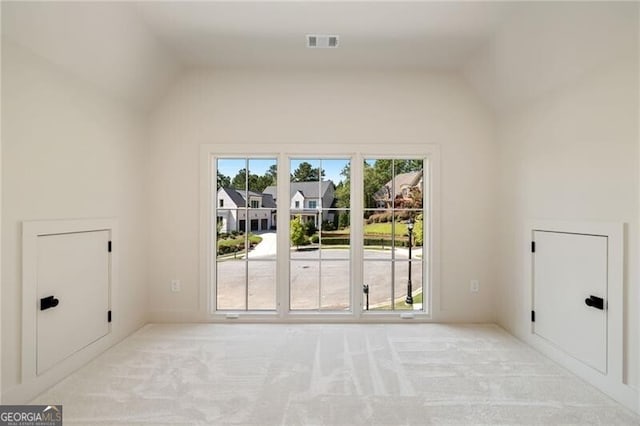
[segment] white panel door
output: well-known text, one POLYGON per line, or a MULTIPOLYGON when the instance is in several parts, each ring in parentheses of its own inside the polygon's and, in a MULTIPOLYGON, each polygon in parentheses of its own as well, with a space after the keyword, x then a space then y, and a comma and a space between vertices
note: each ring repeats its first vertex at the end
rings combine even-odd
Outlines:
POLYGON ((546 339, 570 355, 584 363, 606 374, 607 355, 607 237, 590 235, 540 231, 534 231, 535 251, 533 255, 534 273, 533 299, 535 318, 533 325, 534 333, 546 339))
POLYGON ((39 236, 37 240, 38 259, 37 264, 37 301, 38 305, 37 324, 37 374, 41 374, 67 357, 109 333, 109 324, 108 320, 110 283, 109 270, 110 258, 108 248, 110 235, 109 231, 96 231, 39 236), (46 303, 52 295, 55 302, 46 303))

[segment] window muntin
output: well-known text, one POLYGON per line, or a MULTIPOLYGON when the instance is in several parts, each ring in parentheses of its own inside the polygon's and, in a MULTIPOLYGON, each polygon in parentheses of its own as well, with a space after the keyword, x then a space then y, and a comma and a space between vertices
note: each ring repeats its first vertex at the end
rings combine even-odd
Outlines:
POLYGON ((274 200, 277 189, 277 160, 257 158, 218 158, 216 162, 217 178, 217 195, 220 206, 227 206, 216 210, 215 270, 216 282, 216 310, 276 310, 276 302, 277 238, 275 218, 277 207, 274 200))
POLYGON ((311 159, 290 159, 290 184, 293 197, 303 197, 307 199, 307 209, 290 211, 290 310, 295 311, 315 310, 320 311, 342 311, 351 309, 351 280, 350 201, 350 189, 345 190, 350 184, 350 159, 332 159, 315 158, 311 159))
POLYGON ((416 310, 423 311, 423 276, 424 266, 422 249, 423 243, 424 160, 419 159, 395 159, 373 158, 363 160, 363 173, 363 282, 368 290, 364 295, 365 305, 368 297, 369 310, 416 310))
MULTIPOLYGON (((367 264, 363 261, 373 262, 377 260, 370 256, 367 259, 368 252, 366 251, 367 247, 363 245, 364 241, 363 232, 363 223, 370 213, 365 214, 365 210, 377 210, 384 209, 385 204, 381 203, 377 208, 370 208, 358 194, 363 194, 363 186, 365 183, 362 175, 366 173, 362 165, 362 158, 370 158, 366 156, 362 157, 358 154, 354 154, 354 159, 358 159, 357 167, 355 167, 354 174, 356 180, 352 189, 350 181, 346 188, 347 193, 352 191, 356 191, 354 205, 357 209, 355 218, 354 220, 349 211, 335 212, 338 213, 343 213, 338 215, 340 221, 347 221, 349 227, 340 230, 343 235, 331 235, 336 238, 344 237, 342 241, 347 240, 350 246, 351 231, 355 229, 356 233, 354 236, 355 247, 349 249, 351 256, 350 265, 358 266, 357 262, 362 265, 354 269, 350 267, 350 275, 354 275, 347 278, 350 282, 347 293, 356 296, 356 300, 360 301, 358 294, 362 294, 362 282, 371 282, 374 288, 376 283, 372 275, 376 276, 370 272, 375 272, 375 270, 367 270, 367 264), (355 220, 354 224, 350 221, 355 220)), ((288 306, 291 299, 290 294, 290 284, 289 280, 290 268, 290 264, 294 259, 284 254, 290 251, 286 249, 289 244, 289 233, 286 226, 290 216, 289 214, 294 208, 293 201, 287 206, 286 194, 288 188, 281 188, 282 194, 278 194, 283 198, 279 209, 285 209, 290 211, 281 211, 280 214, 284 213, 286 216, 281 218, 281 234, 278 238, 278 250, 280 253, 279 259, 276 254, 275 264, 272 269, 272 278, 270 281, 273 285, 273 301, 272 305, 276 306, 279 313, 283 318, 287 317, 287 313, 291 311, 290 307, 288 306), (279 295, 277 301, 275 295, 277 294, 279 295)), ((418 284, 422 284, 423 279, 425 283, 430 283, 430 278, 433 273, 438 277, 437 264, 435 272, 431 271, 431 267, 428 265, 427 260, 431 255, 430 249, 423 259, 413 259, 411 275, 414 289, 418 288, 418 284), (417 277, 418 273, 423 275, 423 277, 417 277), (416 263, 421 263, 419 268, 416 263)), ((424 172, 429 176, 428 183, 423 184, 425 191, 429 190, 431 186, 437 187, 437 177, 439 169, 438 160, 439 156, 437 147, 427 146, 425 157, 431 157, 429 163, 428 171, 424 172), (430 177, 435 170, 436 179, 433 183, 430 177)), ((405 286, 406 278, 405 276, 408 272, 407 268, 403 269, 392 269, 390 262, 387 266, 389 272, 382 275, 386 276, 394 276, 394 281, 395 289, 398 293, 395 297, 401 297, 401 288, 405 286)), ((345 315, 351 312, 357 317, 361 314, 365 315, 361 318, 383 318, 379 315, 367 315, 364 311, 364 299, 362 299, 362 305, 358 303, 350 308, 348 312, 329 308, 327 303, 317 302, 315 306, 321 306, 328 311, 344 312, 345 315)), ((211 300, 212 313, 215 315, 218 312, 223 315, 225 310, 235 310, 234 308, 220 309, 217 303, 218 296, 216 294, 216 262, 214 261, 214 267, 210 269, 212 271, 211 282, 213 285, 212 289, 214 297, 211 300)), ((232 152, 236 149, 231 146, 221 148, 217 146, 215 147, 211 146, 208 150, 208 156, 215 160, 219 158, 228 160, 232 157, 219 157, 213 152, 232 152)), ((316 280, 318 288, 325 286, 328 281, 331 281, 327 272, 332 272, 338 270, 328 263, 329 269, 324 272, 321 276, 320 280, 316 280)), ((261 279, 266 275, 262 273, 257 273, 253 274, 253 271, 247 267, 245 278, 247 282, 247 287, 251 287, 251 281, 261 279), (252 274, 250 279, 249 277, 250 270, 252 274)), ((251 226, 262 226, 262 224, 256 225, 254 221, 252 225, 252 217, 245 217, 237 221, 235 225, 243 229, 251 229, 251 226)), ((423 195, 423 202, 426 208, 434 201, 437 203, 439 199, 439 195, 437 192, 434 194, 435 200, 431 199, 431 194, 425 192, 423 195)), ((255 303, 250 303, 247 297, 247 310, 254 310, 252 315, 259 314, 264 308, 259 306, 255 303)), ((431 229, 432 224, 428 224, 434 219, 428 214, 427 208, 424 211, 425 225, 426 229, 431 229)), ((371 307, 370 311, 383 314, 386 312, 391 313, 394 311, 382 309, 381 307, 371 307)), ((289 163, 289 158, 288 160, 285 153, 277 155, 280 164, 285 164, 289 163)), ((430 285, 424 288, 425 295, 425 302, 430 302, 431 298, 428 297, 431 293, 430 285)), ((321 308, 314 308, 310 309, 299 309, 296 317, 301 313, 312 312, 321 308)), ((214 217, 217 215, 216 210, 228 210, 230 209, 219 209, 215 202, 208 205, 213 207, 214 217)), ((219 223, 230 227, 222 217, 215 218, 215 224, 219 223)), ((394 251, 387 248, 382 254, 391 260, 391 255, 394 251)), ((208 248, 203 247, 203 253, 209 251, 212 245, 215 251, 216 244, 207 244, 208 248)), ((408 193, 405 187, 401 187, 400 191, 405 198, 408 193)), ((428 305, 425 303, 421 312, 425 313, 430 310, 428 305)), ((348 208, 351 203, 349 197, 343 197, 348 208)), ((280 182, 283 187, 286 186, 282 181, 287 179, 286 175, 280 177, 280 182)), ((322 260, 329 263, 332 259, 327 256, 323 256, 322 260)), ((273 224, 275 225, 277 214, 276 210, 273 213, 273 224)), ((427 237, 425 230, 425 244, 427 239, 431 240, 431 231, 427 237)), ((259 154, 268 152, 268 150, 258 149, 259 154)), ((391 286, 387 278, 384 279, 387 287, 391 286)), ((438 238, 436 232, 435 241, 436 247, 438 238)), ((245 293, 255 291, 248 288, 245 293)), ((274 203, 277 194, 273 193, 273 197, 274 203)), ((225 207, 230 207, 226 202, 222 205, 225 207)), ((432 246, 433 242, 429 241, 427 246, 432 246)), ((396 204, 396 210, 400 210, 400 206, 396 204)), ((404 147, 406 153, 408 148, 413 151, 410 147, 404 147)), ((335 206, 339 210, 343 205, 335 206)), ((333 252, 326 252, 322 255, 327 255, 333 252)), ((244 157, 239 157, 236 159, 247 159, 244 157)), ((437 214, 434 221, 438 221, 437 214)), ((246 210, 251 210, 250 205, 246 210)), ((217 232, 213 234, 217 237, 217 232)), ((202 179, 206 178, 203 174, 202 179)), ((266 153, 265 157, 270 155, 266 153)), ((380 158, 385 159, 382 155, 380 158)), ((425 182, 428 180, 425 177, 425 182)), ((354 302, 352 297, 351 302, 354 302)), ((220 306, 224 305, 221 302, 220 306)), ((363 149, 367 147, 362 146, 363 149)), ((304 210, 304 203, 302 205, 304 210)), ((222 302, 223 297, 220 298, 222 302)), ((415 150, 418 152, 421 150, 415 150)), ((272 157, 276 157, 274 154, 272 157)), ((436 295, 438 290, 436 289, 436 295)), ((343 291, 341 294, 345 294, 343 291)))

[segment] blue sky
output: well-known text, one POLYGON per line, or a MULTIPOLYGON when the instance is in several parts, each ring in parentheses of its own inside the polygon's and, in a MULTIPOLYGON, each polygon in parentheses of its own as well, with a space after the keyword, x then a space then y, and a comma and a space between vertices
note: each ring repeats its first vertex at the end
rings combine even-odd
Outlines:
MULTIPOLYGON (((304 159, 292 159, 290 167, 292 171, 296 169, 301 162, 305 161, 311 164, 315 167, 322 167, 325 171, 325 179, 330 179, 336 184, 344 179, 340 174, 343 168, 349 163, 349 159, 326 159, 322 160, 304 159)), ((225 158, 217 160, 217 167, 219 172, 231 178, 232 178, 242 169, 246 167, 246 159, 241 159, 225 158)), ((249 170, 253 173, 259 175, 264 175, 271 165, 276 164, 276 159, 249 159, 249 170)))

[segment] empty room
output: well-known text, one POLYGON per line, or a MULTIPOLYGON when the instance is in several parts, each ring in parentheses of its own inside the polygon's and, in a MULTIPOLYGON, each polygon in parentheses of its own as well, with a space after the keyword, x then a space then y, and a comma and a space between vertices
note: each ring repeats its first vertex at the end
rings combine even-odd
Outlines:
POLYGON ((369 1, 206 1, 44 2, 1 1, 1 86, 0 425, 163 425, 213 425, 640 424, 640 2, 369 1))

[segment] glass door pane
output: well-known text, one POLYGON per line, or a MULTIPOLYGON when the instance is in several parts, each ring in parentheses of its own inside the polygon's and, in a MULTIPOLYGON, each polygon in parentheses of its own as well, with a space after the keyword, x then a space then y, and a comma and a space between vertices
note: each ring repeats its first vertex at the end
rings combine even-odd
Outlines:
POLYGON ((424 180, 424 162, 420 159, 375 159, 364 159, 363 168, 363 233, 364 299, 365 312, 368 300, 369 311, 378 310, 423 310, 423 271, 424 259, 422 254, 423 232, 424 180))
POLYGON ((290 226, 290 310, 295 311, 342 311, 350 309, 351 292, 350 171, 350 159, 305 158, 307 159, 290 159, 290 200, 289 204, 290 226))
POLYGON ((217 176, 216 195, 213 208, 216 222, 215 259, 216 310, 230 310, 255 311, 276 309, 276 282, 277 236, 276 224, 277 172, 277 160, 261 158, 217 158, 216 163, 217 176))

